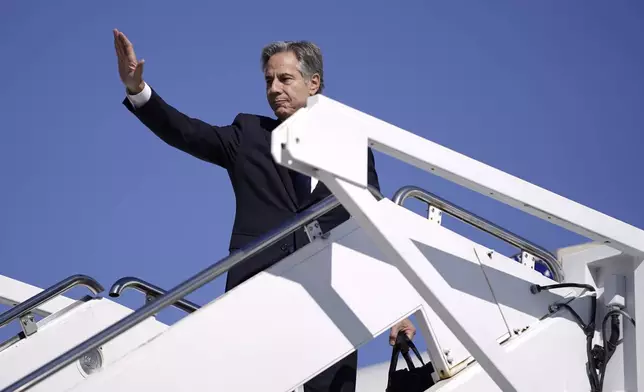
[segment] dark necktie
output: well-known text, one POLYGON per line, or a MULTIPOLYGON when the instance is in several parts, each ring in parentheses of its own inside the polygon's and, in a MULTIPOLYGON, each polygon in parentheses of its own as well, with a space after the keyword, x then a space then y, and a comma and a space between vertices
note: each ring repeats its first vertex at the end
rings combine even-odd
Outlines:
POLYGON ((310 188, 311 184, 310 177, 295 171, 290 170, 290 174, 295 191, 298 204, 303 203, 306 199, 310 193, 310 188))

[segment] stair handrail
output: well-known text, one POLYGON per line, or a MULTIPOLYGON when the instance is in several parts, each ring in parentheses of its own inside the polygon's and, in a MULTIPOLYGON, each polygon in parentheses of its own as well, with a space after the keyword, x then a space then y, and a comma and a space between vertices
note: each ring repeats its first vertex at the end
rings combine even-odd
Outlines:
MULTIPOLYGON (((26 375, 5 388, 1 392, 14 392, 26 387, 32 387, 80 358, 87 352, 101 346, 169 306, 223 274, 235 266, 260 252, 301 228, 305 225, 341 205, 340 201, 332 194, 321 201, 311 206, 298 214, 288 222, 271 231, 192 276, 153 301, 148 302, 143 306, 130 314, 26 375)), ((371 193, 379 200, 379 192, 370 186, 371 193)))
MULTIPOLYGON (((109 291, 109 296, 113 298, 117 298, 126 290, 133 289, 142 293, 148 297, 157 298, 167 293, 166 291, 148 282, 136 277, 124 277, 117 280, 112 286, 109 291)), ((181 299, 171 305, 190 314, 200 309, 200 306, 190 301, 183 299, 181 299)))
POLYGON ((562 267, 556 257, 550 252, 544 248, 512 232, 489 221, 420 187, 410 185, 401 187, 393 196, 393 202, 401 206, 409 198, 415 198, 435 207, 468 224, 492 235, 508 243, 541 259, 546 265, 552 274, 552 279, 561 283, 564 279, 564 275, 562 267))
POLYGON ((96 280, 86 275, 78 274, 68 277, 56 283, 10 309, 0 315, 0 328, 6 325, 12 321, 20 318, 28 314, 43 304, 73 288, 77 286, 83 286, 87 288, 96 295, 104 290, 103 286, 96 280))

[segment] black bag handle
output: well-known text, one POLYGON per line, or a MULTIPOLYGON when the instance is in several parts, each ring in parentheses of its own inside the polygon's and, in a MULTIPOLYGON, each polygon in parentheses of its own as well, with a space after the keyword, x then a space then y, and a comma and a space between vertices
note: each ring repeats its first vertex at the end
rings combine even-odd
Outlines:
POLYGON ((397 336, 396 341, 392 350, 392 357, 390 362, 389 373, 390 377, 396 370, 398 359, 398 355, 401 353, 410 371, 411 370, 416 368, 409 354, 409 349, 410 347, 423 366, 426 366, 418 350, 412 340, 408 338, 404 332, 400 331, 397 336))
POLYGON ((392 350, 392 356, 390 364, 386 392, 400 392, 398 391, 413 392, 424 391, 435 384, 431 375, 435 371, 431 362, 425 363, 414 343, 408 338, 404 332, 399 332, 396 338, 396 341, 392 350), (401 353, 407 364, 408 369, 396 370, 399 355, 401 353), (409 353, 410 347, 422 365, 421 369, 417 369, 412 360, 409 353))

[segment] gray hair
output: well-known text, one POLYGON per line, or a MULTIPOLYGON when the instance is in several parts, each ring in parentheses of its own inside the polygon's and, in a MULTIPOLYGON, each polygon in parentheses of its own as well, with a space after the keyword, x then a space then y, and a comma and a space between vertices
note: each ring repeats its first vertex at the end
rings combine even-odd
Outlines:
POLYGON ((262 71, 265 71, 267 63, 272 56, 278 53, 286 52, 290 52, 294 53, 299 62, 298 68, 303 77, 309 81, 313 75, 317 73, 320 78, 320 85, 317 93, 321 93, 324 88, 323 61, 322 54, 320 48, 312 42, 306 41, 276 41, 264 47, 261 54, 261 59, 262 71))

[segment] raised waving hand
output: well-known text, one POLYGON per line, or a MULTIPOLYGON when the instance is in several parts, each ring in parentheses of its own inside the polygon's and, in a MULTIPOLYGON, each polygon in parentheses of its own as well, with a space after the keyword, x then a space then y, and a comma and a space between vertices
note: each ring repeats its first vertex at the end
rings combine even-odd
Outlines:
POLYGON ((142 76, 143 70, 144 60, 137 60, 132 43, 128 39, 124 34, 116 29, 113 30, 114 38, 114 42, 118 63, 118 69, 120 78, 130 94, 139 94, 144 88, 144 84, 142 76))

